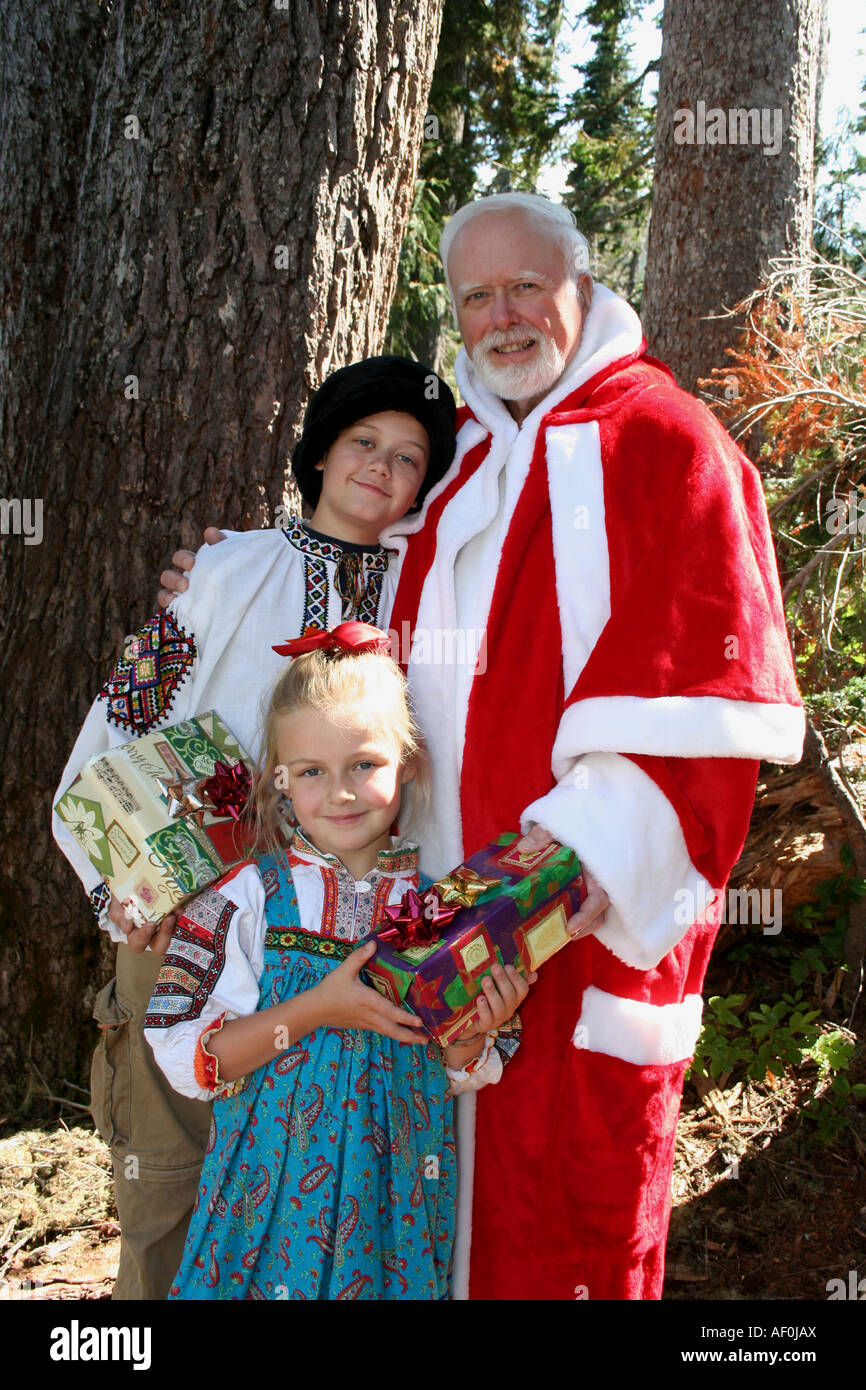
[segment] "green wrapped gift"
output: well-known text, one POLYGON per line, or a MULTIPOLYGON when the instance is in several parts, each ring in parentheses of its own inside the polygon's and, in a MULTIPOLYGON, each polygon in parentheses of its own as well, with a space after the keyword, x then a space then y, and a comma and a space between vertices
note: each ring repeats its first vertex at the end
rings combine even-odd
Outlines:
POLYGON ((161 918, 214 881, 245 856, 244 837, 238 819, 247 800, 251 781, 247 756, 215 710, 134 739, 90 759, 75 782, 60 798, 55 808, 131 918, 139 925, 161 918))
POLYGON ((391 924, 377 931, 377 953, 364 969, 380 992, 421 1016, 432 1036, 444 1046, 465 1031, 473 1015, 483 981, 496 963, 513 965, 526 976, 571 941, 565 926, 587 895, 579 860, 572 850, 554 841, 538 850, 520 853, 515 850, 516 834, 504 834, 422 893, 407 893, 398 908, 385 908, 391 924))

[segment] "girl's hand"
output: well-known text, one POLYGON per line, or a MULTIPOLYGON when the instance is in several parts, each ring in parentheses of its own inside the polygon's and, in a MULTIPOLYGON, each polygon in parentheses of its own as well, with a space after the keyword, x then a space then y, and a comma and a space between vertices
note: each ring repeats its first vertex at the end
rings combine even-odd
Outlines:
POLYGON ((313 989, 319 995, 317 1012, 321 1015, 323 1026, 358 1029, 376 1032, 403 1042, 414 1044, 424 1043, 428 1040, 419 1018, 380 995, 377 990, 362 983, 359 978, 360 972, 375 953, 376 941, 368 941, 350 954, 345 960, 313 989))
POLYGON ((120 902, 112 895, 108 911, 109 918, 126 934, 126 943, 134 953, 143 953, 149 946, 153 954, 164 955, 170 943, 177 919, 175 914, 169 914, 158 923, 149 923, 139 928, 125 912, 120 902))
POLYGON ((497 962, 492 968, 491 975, 486 976, 482 983, 482 992, 477 999, 475 1013, 462 1033, 458 1035, 446 1049, 447 1065, 459 1068, 474 1055, 480 1055, 486 1034, 508 1022, 517 1011, 538 977, 537 972, 532 972, 525 979, 513 965, 503 966, 497 962), (454 1054, 455 1061, 450 1059, 451 1048, 458 1049, 454 1054))
POLYGON ((481 1056, 487 1035, 492 1029, 500 1027, 513 1016, 537 979, 537 971, 525 978, 511 965, 504 967, 498 963, 492 967, 492 975, 484 977, 482 986, 483 992, 478 998, 474 1015, 465 1028, 444 1050, 446 1066, 454 1070, 462 1070, 469 1061, 481 1056))

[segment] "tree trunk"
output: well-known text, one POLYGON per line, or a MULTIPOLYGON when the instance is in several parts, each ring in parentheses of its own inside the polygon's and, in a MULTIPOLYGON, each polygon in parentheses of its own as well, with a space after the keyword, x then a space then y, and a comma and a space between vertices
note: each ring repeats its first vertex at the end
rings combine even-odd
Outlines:
MULTIPOLYGON (((40 477, 38 495, 29 489, 25 460, 32 441, 44 431, 45 397, 56 347, 64 329, 63 304, 72 247, 71 234, 84 162, 94 94, 109 20, 103 8, 87 1, 47 5, 38 0, 0 0, 0 227, 4 233, 0 269, 0 493, 4 500, 50 496, 58 481, 40 477)), ((56 708, 41 729, 25 728, 26 689, 45 677, 52 644, 35 643, 27 617, 33 598, 29 586, 51 587, 54 575, 41 565, 47 547, 26 545, 23 536, 5 528, 0 540, 0 736, 6 757, 0 818, 4 847, 0 873, 0 1041, 6 1098, 16 1097, 37 1079, 23 1064, 32 1051, 46 1064, 48 1052, 72 1031, 81 1041, 83 1008, 101 982, 101 941, 94 930, 80 931, 85 918, 81 889, 52 847, 46 797, 54 772, 58 775, 82 699, 64 701, 70 714, 58 721, 56 708), (56 1022, 39 1006, 44 983, 69 979, 69 1002, 57 1003, 56 1022), (42 949, 42 913, 57 916, 57 935, 42 949), (62 929, 72 925, 71 954, 63 950, 62 929), (34 858, 27 853, 31 838, 40 849, 34 858), (56 745, 51 746, 54 723, 60 723, 56 745)), ((93 678, 90 672, 73 670, 73 678, 93 678)), ((71 1073, 50 1067, 57 1078, 71 1073)))
POLYGON ((816 102, 823 23, 823 0, 729 0, 726 4, 708 6, 696 0, 665 0, 651 225, 642 313, 651 351, 669 364, 681 385, 693 392, 698 379, 725 362, 724 351, 736 339, 737 323, 731 318, 705 319, 735 305, 755 288, 769 259, 788 249, 805 252, 811 243, 816 102))
MULTIPOLYGON (((67 129, 36 159, 39 138, 14 118, 3 173, 23 186, 22 221, 45 203, 51 218, 66 227, 62 327, 49 374, 29 375, 40 350, 40 322, 18 326, 37 340, 8 365, 19 410, 6 485, 6 496, 43 500, 44 537, 38 546, 12 534, 2 538, 7 566, 0 745, 7 774, 2 813, 4 856, 0 886, 0 978, 5 984, 2 1082, 5 1105, 19 1099, 28 1053, 48 1080, 79 1077, 92 1038, 81 999, 99 986, 93 967, 95 933, 80 886, 50 837, 50 798, 83 716, 126 634, 152 611, 158 572, 178 542, 196 546, 209 519, 239 528, 265 524, 286 494, 289 457, 309 393, 333 368, 380 349, 411 199, 441 16, 441 0, 381 0, 375 5, 306 2, 143 6, 120 0, 103 14, 107 33, 86 121, 73 116, 78 173, 59 178, 67 129)), ((6 4, 22 70, 31 63, 28 12, 49 9, 55 37, 96 10, 93 4, 54 0, 52 6, 6 4)), ((65 109, 67 75, 58 60, 58 82, 49 84, 37 115, 41 136, 65 109)), ((6 244, 25 280, 21 246, 6 244)))

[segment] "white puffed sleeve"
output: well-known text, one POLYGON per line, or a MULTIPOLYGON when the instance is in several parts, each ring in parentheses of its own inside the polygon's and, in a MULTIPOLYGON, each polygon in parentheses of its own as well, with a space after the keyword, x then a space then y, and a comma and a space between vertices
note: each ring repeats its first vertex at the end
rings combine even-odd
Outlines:
POLYGON ((248 863, 220 879, 218 883, 185 905, 164 960, 145 1019, 144 1034, 162 1071, 175 1090, 194 1099, 211 1100, 234 1085, 220 1080, 216 1058, 207 1051, 207 1041, 228 1020, 256 1013, 259 1000, 259 980, 263 969, 265 925, 265 888, 256 866, 248 863))
POLYGON ((488 1036, 481 1062, 472 1073, 463 1069, 457 1070, 446 1066, 446 1072, 450 1082, 449 1096, 455 1097, 466 1091, 477 1091, 490 1084, 496 1084, 500 1081, 503 1071, 503 1057, 494 1045, 492 1037, 488 1036))

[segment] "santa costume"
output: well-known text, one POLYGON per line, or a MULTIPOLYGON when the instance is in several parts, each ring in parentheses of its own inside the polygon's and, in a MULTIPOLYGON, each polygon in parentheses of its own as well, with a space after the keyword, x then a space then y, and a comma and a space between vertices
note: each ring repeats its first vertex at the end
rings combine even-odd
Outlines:
POLYGON ((431 819, 422 836, 422 870, 436 878, 505 830, 539 824, 573 849, 611 898, 602 926, 549 960, 522 1008, 523 1046, 499 1085, 458 1100, 460 1188, 454 1293, 472 1299, 649 1299, 661 1296, 675 1134, 684 1074, 700 1030, 702 981, 723 908, 723 889, 746 838, 760 761, 797 762, 804 732, 760 476, 702 404, 677 388, 667 368, 647 356, 638 318, 621 298, 596 284, 578 353, 563 377, 520 426, 480 380, 464 350, 455 370, 463 398, 455 462, 416 518, 403 519, 381 538, 403 558, 391 630, 416 637, 407 672, 435 771, 431 819))

